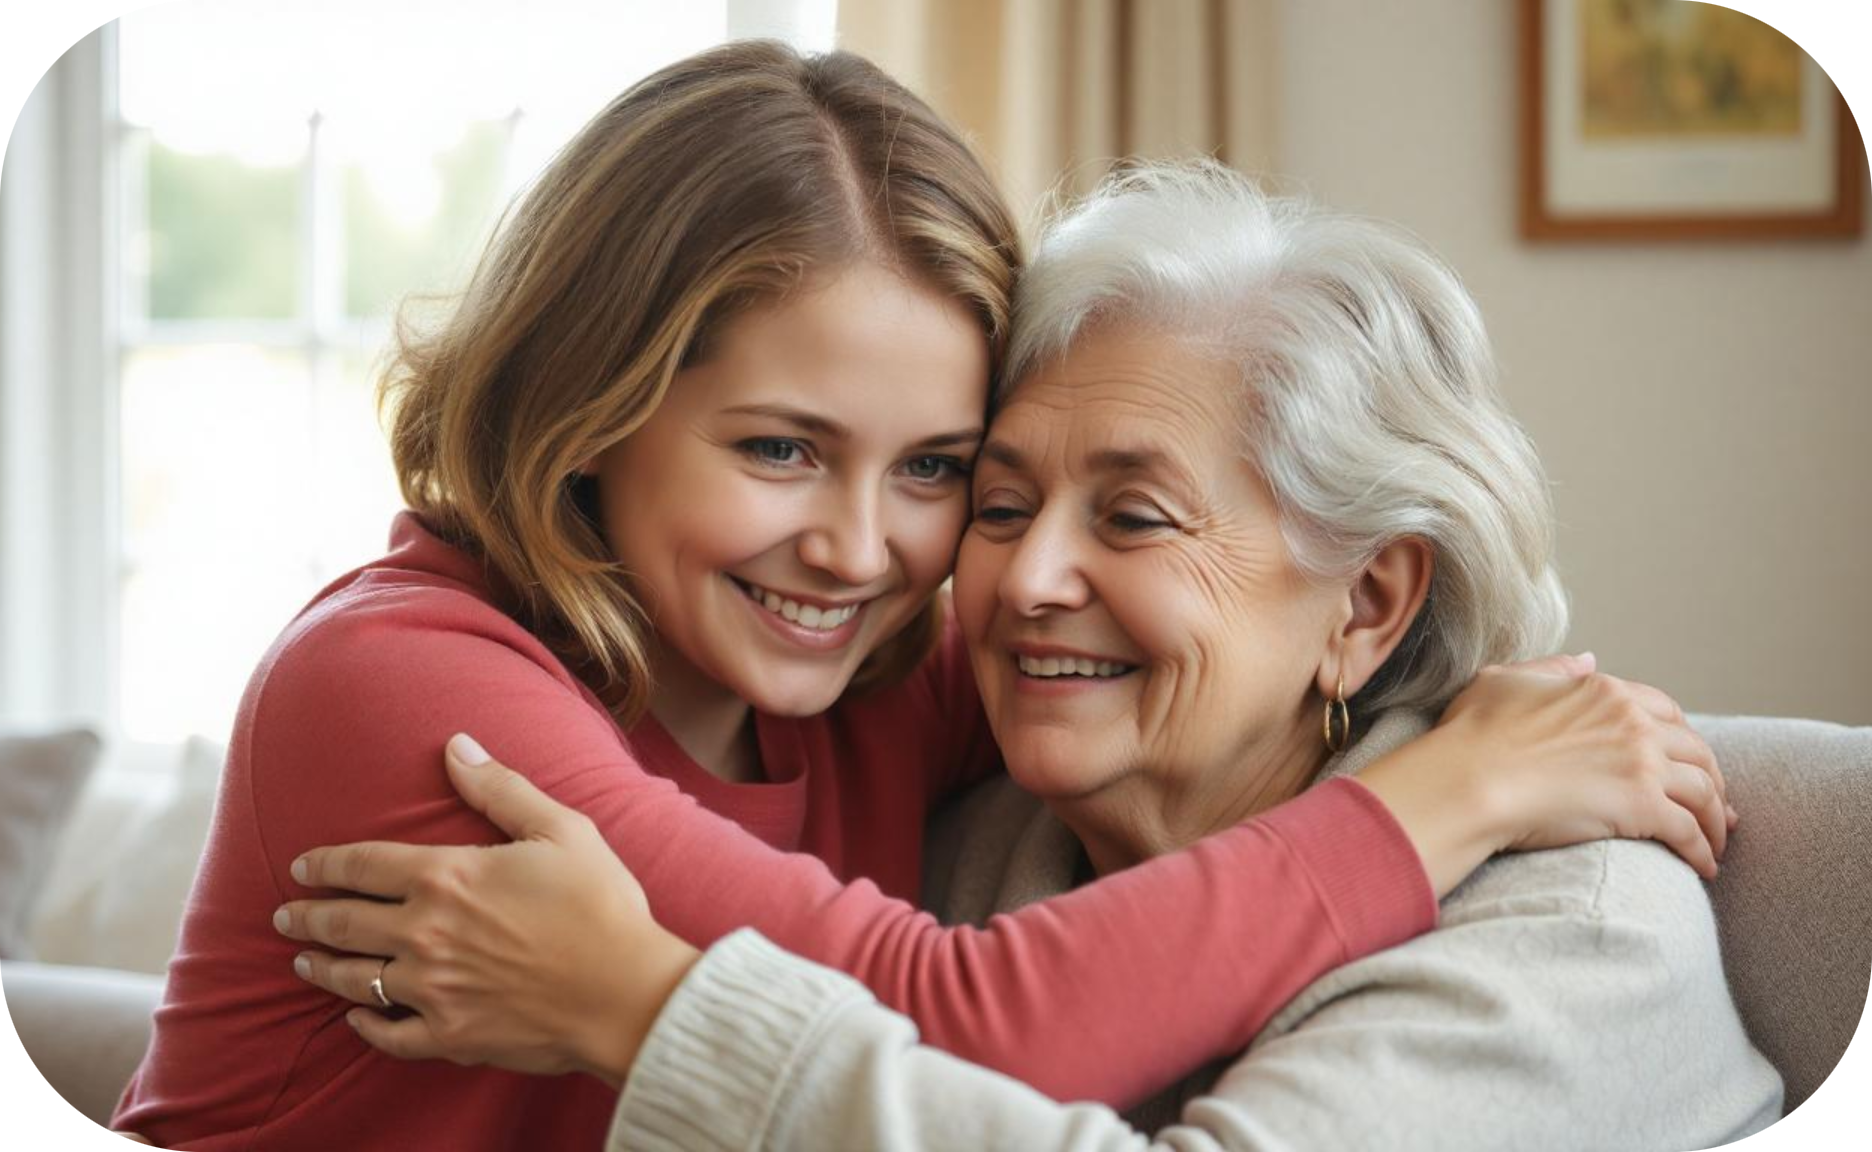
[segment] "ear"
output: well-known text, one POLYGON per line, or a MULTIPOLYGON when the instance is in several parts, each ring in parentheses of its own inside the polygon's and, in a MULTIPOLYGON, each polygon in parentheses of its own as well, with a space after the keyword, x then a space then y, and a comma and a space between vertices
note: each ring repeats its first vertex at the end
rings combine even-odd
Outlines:
POLYGON ((600 457, 593 456, 580 464, 576 471, 576 475, 583 478, 591 478, 597 476, 600 470, 600 457))
POLYGON ((1405 637, 1427 598, 1434 566, 1433 553, 1427 541, 1408 536, 1384 547, 1355 579, 1349 589, 1344 622, 1335 638, 1338 650, 1337 659, 1323 660, 1316 685, 1324 698, 1331 700, 1338 689, 1339 676, 1343 675, 1347 699, 1365 686, 1405 637))

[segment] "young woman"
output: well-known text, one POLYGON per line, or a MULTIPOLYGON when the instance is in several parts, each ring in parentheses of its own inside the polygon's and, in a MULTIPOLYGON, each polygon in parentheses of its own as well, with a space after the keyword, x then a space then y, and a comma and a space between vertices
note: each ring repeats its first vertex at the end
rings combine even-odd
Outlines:
MULTIPOLYGON (((274 908, 308 891, 293 861, 310 847, 344 841, 491 842, 497 832, 452 792, 438 755, 451 734, 469 728, 550 796, 586 814, 637 877, 665 926, 696 947, 742 926, 862 980, 939 1045, 1064 1096, 1124 1102, 1246 1042, 1282 1002, 1324 970, 1430 928, 1437 897, 1499 847, 1588 817, 1662 833, 1662 784, 1594 813, 1600 791, 1551 788, 1568 756, 1552 725, 1501 733, 1465 758, 1408 747, 1358 781, 1332 783, 1216 837, 976 930, 944 929, 916 909, 923 823, 931 804, 996 767, 967 660, 936 599, 968 515, 967 480, 1008 324, 1019 240, 988 178, 957 137, 912 96, 862 60, 735 44, 674 65, 624 93, 571 142, 514 211, 447 325, 408 344, 392 385, 395 458, 412 511, 396 521, 390 555, 332 584, 290 624, 254 674, 234 732, 216 821, 146 1060, 119 1110, 117 1126, 192 1148, 580 1146, 602 1138, 614 1101, 598 1082, 384 1061, 344 1025, 344 1003, 292 978, 292 945, 267 929, 274 908), (1503 804, 1465 804, 1486 771, 1503 804)), ((674 984, 686 958, 657 954, 648 977, 674 984)))

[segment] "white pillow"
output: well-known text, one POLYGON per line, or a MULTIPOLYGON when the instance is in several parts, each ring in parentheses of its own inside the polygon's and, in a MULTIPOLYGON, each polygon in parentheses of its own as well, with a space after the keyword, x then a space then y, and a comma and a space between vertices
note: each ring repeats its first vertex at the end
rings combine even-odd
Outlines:
POLYGON ((0 736, 0 958, 23 959, 31 957, 26 934, 33 907, 49 873, 59 838, 95 765, 100 742, 95 734, 81 729, 49 734, 0 736))
MULTIPOLYGON (((33 928, 41 960, 163 974, 174 951, 183 911, 205 846, 225 753, 219 744, 193 736, 183 746, 175 775, 140 800, 135 810, 117 821, 104 843, 67 846, 84 866, 33 928)), ((85 821, 79 820, 73 833, 83 832, 85 821)))

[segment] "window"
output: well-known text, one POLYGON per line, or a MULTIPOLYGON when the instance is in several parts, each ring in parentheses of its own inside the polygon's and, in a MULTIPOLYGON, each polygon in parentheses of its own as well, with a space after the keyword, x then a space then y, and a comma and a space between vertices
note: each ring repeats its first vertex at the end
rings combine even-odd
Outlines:
POLYGON ((110 217, 102 297, 115 303, 104 333, 101 417, 110 464, 101 506, 76 510, 104 521, 110 614, 106 725, 131 741, 174 741, 194 732, 225 739, 246 678, 280 627, 328 580, 381 553, 398 497, 373 395, 397 308, 407 294, 447 294, 461 285, 502 208, 570 134, 616 92, 659 66, 735 34, 782 34, 809 49, 830 46, 833 2, 592 3, 235 3, 194 1, 160 5, 123 17, 101 54, 104 207, 110 217))

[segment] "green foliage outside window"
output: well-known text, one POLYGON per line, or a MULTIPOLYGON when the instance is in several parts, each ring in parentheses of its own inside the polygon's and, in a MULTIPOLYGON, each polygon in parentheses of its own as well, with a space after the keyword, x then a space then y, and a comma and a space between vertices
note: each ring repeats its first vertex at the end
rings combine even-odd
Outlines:
POLYGON ((414 225, 388 210, 376 194, 365 169, 346 167, 343 178, 345 228, 345 313, 359 318, 391 315, 405 296, 444 293, 461 289, 484 242, 499 203, 506 132, 502 123, 482 121, 469 125, 459 143, 429 159, 439 186, 434 212, 414 225))
POLYGON ((255 166, 229 156, 180 152, 152 139, 148 151, 148 306, 150 318, 162 320, 289 319, 295 312, 298 270, 295 243, 299 209, 299 170, 293 166, 255 166))

